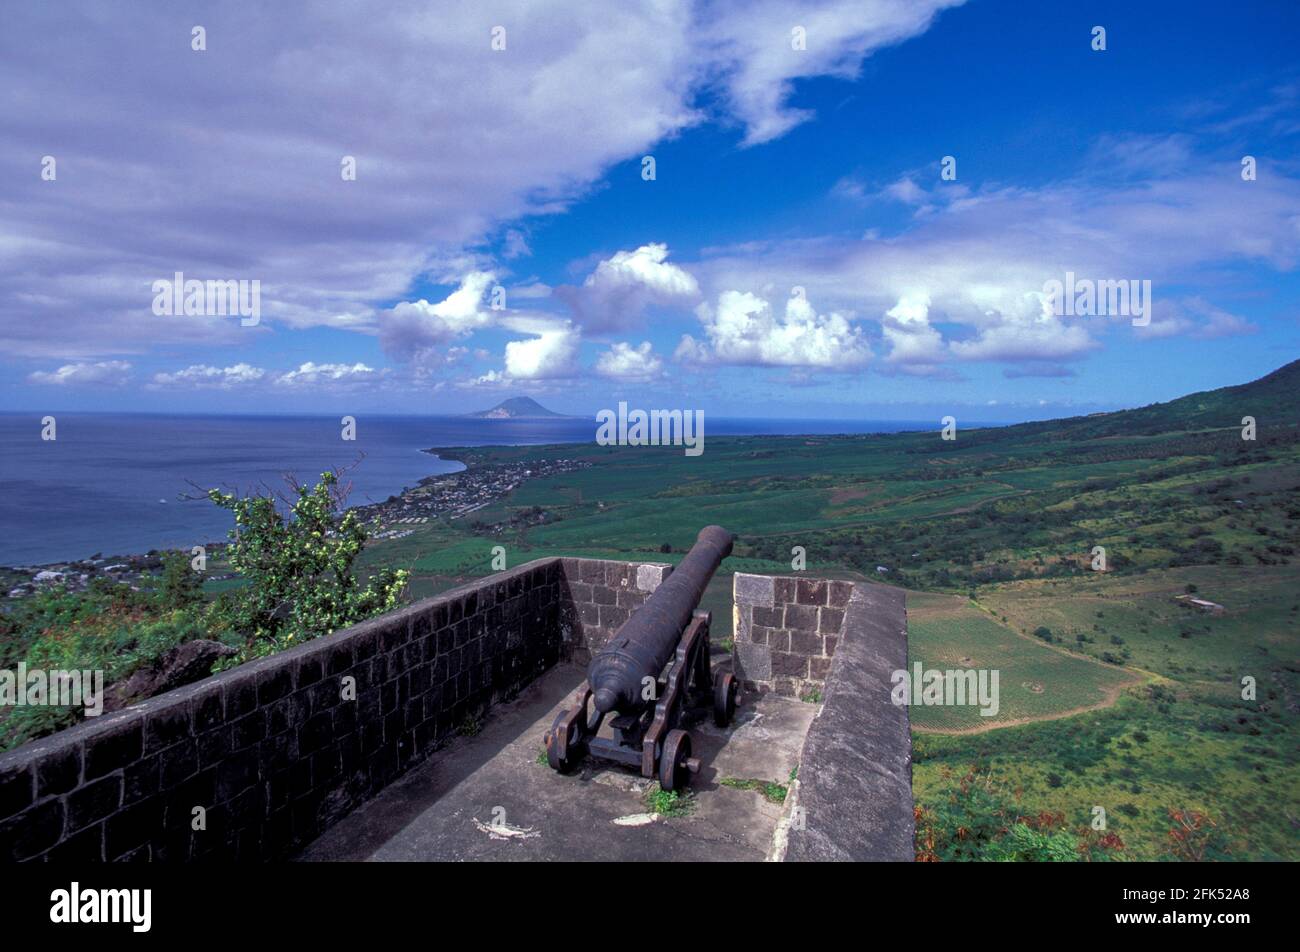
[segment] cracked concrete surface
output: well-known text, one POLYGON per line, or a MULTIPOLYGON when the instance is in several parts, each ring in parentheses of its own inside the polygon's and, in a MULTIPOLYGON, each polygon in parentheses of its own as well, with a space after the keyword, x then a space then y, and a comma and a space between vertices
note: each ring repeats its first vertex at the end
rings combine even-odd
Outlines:
POLYGON ((730 728, 718 729, 709 717, 688 725, 702 769, 692 780, 689 813, 681 817, 649 814, 644 794, 651 783, 629 769, 590 760, 571 775, 559 775, 539 761, 543 734, 586 675, 583 668, 561 664, 528 687, 514 702, 495 708, 477 736, 461 737, 348 816, 303 850, 298 859, 316 861, 391 861, 490 860, 494 861, 633 860, 762 861, 768 853, 782 809, 755 791, 720 785, 721 778, 752 779, 788 784, 817 705, 767 695, 745 697, 730 728))

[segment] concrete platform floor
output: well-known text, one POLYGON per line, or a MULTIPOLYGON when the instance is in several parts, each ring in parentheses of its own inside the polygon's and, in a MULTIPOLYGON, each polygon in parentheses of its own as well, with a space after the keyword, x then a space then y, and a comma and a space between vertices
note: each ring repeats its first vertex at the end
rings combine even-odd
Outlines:
POLYGON ((478 735, 459 738, 352 813, 303 850, 297 859, 308 861, 462 861, 648 860, 761 861, 766 857, 782 807, 755 791, 720 785, 721 778, 788 782, 818 705, 769 696, 743 698, 733 725, 722 731, 707 718, 689 726, 695 754, 703 761, 701 771, 692 778, 688 814, 669 817, 650 813, 644 796, 651 783, 628 768, 590 760, 571 775, 559 775, 538 760, 544 733, 586 675, 583 668, 561 664, 530 685, 514 702, 494 708, 478 735))

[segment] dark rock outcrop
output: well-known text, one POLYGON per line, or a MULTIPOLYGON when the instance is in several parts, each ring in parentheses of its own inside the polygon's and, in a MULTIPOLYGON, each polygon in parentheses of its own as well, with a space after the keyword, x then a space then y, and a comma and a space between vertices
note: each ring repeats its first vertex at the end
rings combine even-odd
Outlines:
POLYGON ((197 681, 211 675, 213 663, 235 653, 235 649, 215 641, 197 639, 180 644, 164 653, 153 665, 139 669, 124 680, 111 685, 106 692, 104 706, 106 711, 118 710, 128 705, 197 681))

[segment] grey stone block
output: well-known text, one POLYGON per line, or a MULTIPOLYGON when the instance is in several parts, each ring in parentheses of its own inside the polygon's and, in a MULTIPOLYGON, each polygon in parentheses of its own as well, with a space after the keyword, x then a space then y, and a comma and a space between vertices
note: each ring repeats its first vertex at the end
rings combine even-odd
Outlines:
POLYGON ((791 635, 790 650, 795 653, 801 654, 805 656, 818 656, 823 654, 823 641, 822 636, 815 632, 805 631, 792 631, 791 635))
POLYGON ((805 631, 817 631, 818 609, 813 606, 790 604, 785 607, 785 627, 805 631))
POLYGON ((774 606, 774 579, 770 576, 763 576, 740 573, 735 573, 733 581, 734 601, 739 605, 761 606, 770 608, 774 606))
POLYGON ((842 608, 847 605, 851 595, 853 587, 853 583, 839 580, 829 582, 829 588, 828 603, 831 607, 838 608, 842 608))
POLYGON ((671 573, 672 566, 668 565, 651 563, 641 563, 636 570, 636 587, 641 591, 649 593, 654 591, 667 577, 671 573))
POLYGON ((812 579, 799 579, 797 583, 796 600, 799 604, 815 605, 820 606, 826 604, 828 583, 824 580, 812 579))
POLYGON ((827 608, 820 609, 819 631, 825 634, 838 635, 842 627, 844 615, 843 609, 827 608))
POLYGON ((790 652, 773 651, 770 656, 771 660, 771 671, 774 676, 801 678, 807 678, 809 664, 807 656, 790 652))
POLYGON ((599 619, 601 627, 605 628, 612 632, 621 627, 630 618, 630 612, 626 609, 611 605, 601 605, 599 609, 599 619))
POLYGON ((774 595, 776 604, 781 605, 795 601, 797 579, 786 577, 777 577, 774 583, 774 595))
POLYGON ((772 676, 772 668, 770 650, 767 646, 741 642, 736 642, 735 647, 735 657, 737 669, 737 673, 742 679, 754 681, 769 681, 772 676))

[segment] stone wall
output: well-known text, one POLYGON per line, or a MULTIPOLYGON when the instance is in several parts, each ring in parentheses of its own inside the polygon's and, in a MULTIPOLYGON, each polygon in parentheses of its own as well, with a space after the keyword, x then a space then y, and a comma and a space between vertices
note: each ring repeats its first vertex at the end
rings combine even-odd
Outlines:
POLYGON ((585 666, 593 651, 598 651, 628 618, 672 571, 672 565, 656 563, 638 563, 585 559, 564 558, 560 561, 566 584, 568 599, 562 619, 566 659, 585 666))
POLYGON ((735 620, 734 655, 737 675, 748 690, 770 690, 787 697, 813 697, 822 694, 841 633, 846 607, 854 586, 853 582, 793 577, 776 577, 736 573, 733 582, 735 620))
POLYGON ((667 573, 668 567, 569 559, 532 562, 117 712, 87 719, 78 726, 0 755, 0 859, 261 860, 287 856, 480 717, 493 702, 509 698, 566 654, 579 660, 605 640, 667 573), (206 829, 195 830, 197 808, 201 808, 206 829))
MULTIPOLYGON (((536 561, 111 714, 0 755, 0 860, 59 859, 156 860, 262 860, 285 858, 447 741, 564 657, 584 664, 672 570, 668 565, 565 558, 536 561), (196 808, 202 808, 204 829, 196 829, 196 808)), ((902 592, 885 586, 738 574, 735 581, 736 665, 747 685, 799 697, 821 689, 825 702, 808 735, 787 808, 800 810, 801 823, 786 823, 778 852, 783 859, 908 859, 913 835, 907 710, 889 703, 889 670, 906 667, 906 619, 902 592)))
POLYGON ((907 639, 905 594, 900 588, 860 583, 854 585, 827 682, 824 702, 805 739, 795 782, 791 786, 773 857, 787 861, 913 861, 915 833, 911 781, 911 746, 908 708, 891 702, 892 672, 907 668, 907 639))

